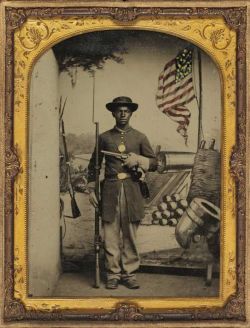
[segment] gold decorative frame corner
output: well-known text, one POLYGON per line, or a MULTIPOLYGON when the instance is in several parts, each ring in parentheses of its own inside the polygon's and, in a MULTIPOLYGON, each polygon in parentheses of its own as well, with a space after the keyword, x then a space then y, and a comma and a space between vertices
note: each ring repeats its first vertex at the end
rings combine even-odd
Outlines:
POLYGON ((244 274, 245 266, 246 166, 246 114, 245 110, 246 98, 245 80, 246 76, 246 50, 245 46, 246 30, 246 11, 244 7, 230 8, 209 8, 117 7, 94 7, 14 8, 6 6, 6 88, 5 135, 6 139, 5 166, 5 320, 27 320, 31 319, 66 320, 70 319, 81 320, 103 321, 122 320, 152 321, 173 320, 224 319, 245 320, 245 278, 244 274), (27 246, 26 241, 27 215, 28 143, 28 99, 30 75, 34 64, 44 52, 58 42, 75 35, 105 29, 141 29, 162 32, 183 38, 200 47, 210 55, 220 70, 223 99, 222 131, 223 135, 222 160, 222 200, 220 294, 218 298, 192 298, 186 299, 160 298, 156 299, 136 298, 127 301, 121 298, 107 298, 79 299, 29 298, 27 291, 27 246))

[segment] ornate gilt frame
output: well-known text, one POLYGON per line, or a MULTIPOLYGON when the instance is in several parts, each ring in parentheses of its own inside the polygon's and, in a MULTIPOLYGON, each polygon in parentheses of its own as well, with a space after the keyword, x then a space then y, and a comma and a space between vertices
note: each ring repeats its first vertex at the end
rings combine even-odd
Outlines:
POLYGON ((76 7, 62 7, 56 6, 52 8, 13 7, 5 5, 6 41, 5 63, 6 67, 5 112, 5 213, 4 318, 8 321, 29 320, 33 319, 40 320, 143 321, 154 321, 226 319, 245 320, 245 228, 246 206, 246 47, 246 11, 245 7, 231 8, 179 8, 119 6, 95 7, 86 6, 76 7), (35 62, 44 51, 59 41, 80 33, 104 29, 130 29, 129 28, 159 31, 182 37, 201 47, 212 57, 221 73, 221 83, 223 92, 223 124, 222 199, 222 231, 220 293, 219 298, 190 299, 178 299, 146 299, 135 298, 131 300, 112 298, 79 299, 31 298, 27 296, 27 255, 26 242, 27 220, 27 182, 28 100, 29 80, 32 68, 35 62))

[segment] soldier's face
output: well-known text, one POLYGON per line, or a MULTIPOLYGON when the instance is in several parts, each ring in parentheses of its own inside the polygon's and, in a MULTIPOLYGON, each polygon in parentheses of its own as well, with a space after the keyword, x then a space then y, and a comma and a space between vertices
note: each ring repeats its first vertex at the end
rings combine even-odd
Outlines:
POLYGON ((126 106, 120 106, 116 108, 116 109, 112 114, 116 121, 116 124, 119 126, 126 126, 129 122, 130 119, 132 115, 132 111, 126 106))

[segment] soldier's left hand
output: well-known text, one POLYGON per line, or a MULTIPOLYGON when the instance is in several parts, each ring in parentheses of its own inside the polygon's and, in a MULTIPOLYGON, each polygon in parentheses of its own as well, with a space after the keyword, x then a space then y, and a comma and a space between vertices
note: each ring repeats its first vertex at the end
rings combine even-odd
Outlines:
POLYGON ((124 160, 124 164, 122 165, 126 165, 129 169, 130 168, 134 167, 138 165, 140 167, 145 171, 147 171, 149 168, 149 158, 142 156, 131 152, 128 154, 128 158, 124 160))
POLYGON ((137 165, 138 165, 138 159, 139 159, 137 154, 131 152, 127 155, 129 156, 124 160, 124 165, 128 167, 129 168, 131 168, 137 165))

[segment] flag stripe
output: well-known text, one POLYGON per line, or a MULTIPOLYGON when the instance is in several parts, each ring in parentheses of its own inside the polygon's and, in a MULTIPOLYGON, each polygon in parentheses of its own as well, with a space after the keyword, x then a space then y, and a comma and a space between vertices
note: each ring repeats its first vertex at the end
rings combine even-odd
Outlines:
MULTIPOLYGON (((161 96, 157 96, 157 99, 164 99, 176 93, 180 90, 184 88, 190 84, 192 83, 192 77, 190 78, 181 85, 177 87, 172 91, 168 93, 160 95, 161 96)), ((174 81, 173 86, 175 83, 174 81)))
POLYGON ((182 106, 178 106, 174 107, 170 107, 171 109, 171 111, 176 112, 174 111, 183 112, 189 112, 189 111, 185 106, 181 107, 182 106))
MULTIPOLYGON (((192 101, 195 97, 195 95, 192 96, 187 100, 181 103, 178 104, 182 106, 183 106, 187 104, 192 101)), ((172 108, 172 106, 168 106, 170 107, 164 108, 163 112, 165 113, 166 112, 171 108, 172 108)))
POLYGON ((167 115, 171 117, 171 119, 177 122, 182 123, 180 122, 184 123, 188 121, 189 123, 189 118, 191 117, 181 116, 172 116, 171 114, 165 113, 167 115))
POLYGON ((163 69, 163 70, 160 75, 159 78, 159 79, 166 80, 167 75, 172 72, 175 72, 176 75, 176 64, 174 60, 172 64, 171 62, 171 66, 170 64, 167 69, 163 69))
POLYGON ((163 86, 163 85, 159 87, 158 86, 158 90, 161 90, 166 89, 176 84, 175 79, 174 80, 163 86))
POLYGON ((184 117, 183 118, 177 117, 173 117, 168 115, 171 119, 172 120, 175 122, 179 123, 181 125, 188 125, 190 121, 189 120, 188 118, 184 117))
POLYGON ((170 67, 173 65, 175 65, 176 61, 176 58, 173 59, 165 65, 164 70, 165 71, 170 67))
MULTIPOLYGON (((167 97, 167 95, 177 88, 179 86, 181 86, 186 83, 186 81, 190 79, 190 76, 187 76, 179 82, 177 84, 175 80, 172 82, 171 83, 170 87, 166 89, 166 88, 161 89, 163 90, 158 90, 156 96, 158 96, 159 98, 156 97, 157 105, 164 101, 165 98, 166 102, 170 97, 167 97), (162 97, 165 96, 166 94, 166 97, 162 97), (164 99, 161 99, 162 98, 164 99)), ((180 90, 176 92, 176 96, 182 93, 183 91, 184 90, 180 91, 180 90)), ((187 87, 185 88, 188 88, 188 84, 187 87)), ((161 85, 161 83, 158 84, 161 85)))
POLYGON ((174 76, 175 78, 176 73, 176 69, 170 72, 166 72, 166 76, 165 73, 159 78, 163 81, 163 83, 167 80, 172 76, 174 76))
POLYGON ((190 116, 191 118, 191 113, 189 113, 189 116, 180 114, 175 114, 168 112, 169 115, 171 115, 171 117, 176 117, 178 120, 184 118, 182 119, 187 120, 190 116))
MULTIPOLYGON (((160 89, 162 90, 157 90, 156 97, 157 104, 160 104, 171 99, 172 98, 174 98, 174 92, 176 89, 176 93, 175 96, 177 96, 181 94, 192 85, 192 77, 189 76, 189 77, 184 78, 182 81, 177 83, 176 84, 175 80, 173 84, 172 81, 170 87, 166 89, 164 88, 160 89), (190 83, 187 83, 188 80, 190 80, 190 83), (186 85, 186 87, 181 87, 184 85, 186 85)), ((161 86, 161 83, 158 84, 161 86)))
POLYGON ((172 116, 179 117, 190 117, 191 115, 190 111, 186 111, 186 112, 185 114, 180 112, 178 112, 178 109, 176 110, 170 108, 168 111, 169 114, 170 112, 172 116))
POLYGON ((172 65, 175 69, 176 67, 176 60, 174 59, 172 60, 168 63, 166 64, 162 72, 161 73, 159 78, 161 78, 165 75, 168 70, 169 72, 172 65))
POLYGON ((193 92, 193 85, 188 89, 186 90, 182 93, 168 101, 165 101, 165 102, 158 105, 159 108, 161 108, 165 106, 166 105, 172 104, 173 103, 182 98, 186 95, 190 93, 192 90, 193 92))
MULTIPOLYGON (((171 101, 181 95, 187 90, 188 86, 185 88, 181 89, 174 94, 172 94, 173 90, 176 88, 176 84, 163 93, 164 92, 160 93, 159 91, 157 95, 161 97, 162 98, 156 98, 156 101, 159 108, 160 109, 159 105, 160 106, 165 103, 169 101, 171 101), (171 95, 167 96, 169 92, 170 94, 171 95)), ((179 102, 179 100, 178 99, 176 101, 175 99, 177 106, 179 102)), ((186 96, 184 94, 184 99, 188 97, 188 93, 186 96)), ((174 106, 174 104, 170 106, 174 106)))
POLYGON ((179 106, 181 104, 180 101, 183 101, 181 102, 185 101, 190 98, 190 97, 193 93, 193 90, 189 91, 191 92, 186 93, 186 95, 180 98, 182 99, 179 99, 179 98, 169 104, 167 104, 161 107, 159 107, 160 104, 158 103, 159 110, 160 109, 164 109, 165 107, 174 108, 177 106, 179 106))

